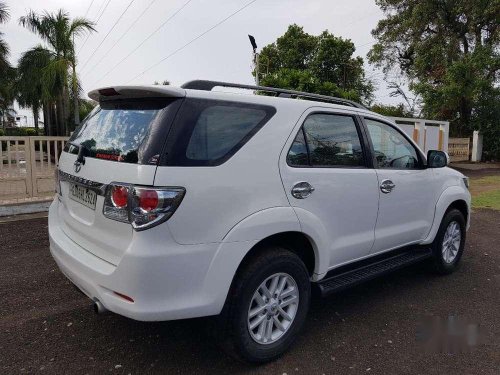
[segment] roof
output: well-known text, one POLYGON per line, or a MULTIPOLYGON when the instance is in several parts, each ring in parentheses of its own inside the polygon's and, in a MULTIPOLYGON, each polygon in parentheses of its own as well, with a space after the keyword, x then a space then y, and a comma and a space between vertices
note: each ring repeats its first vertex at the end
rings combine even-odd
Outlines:
POLYGON ((109 100, 151 97, 166 97, 177 98, 187 97, 209 99, 217 98, 221 100, 244 102, 250 102, 256 104, 265 104, 279 107, 284 105, 298 107, 302 107, 304 110, 312 106, 348 110, 360 113, 368 113, 378 117, 384 117, 370 111, 360 104, 345 99, 307 93, 290 90, 286 90, 267 87, 233 84, 215 81, 191 81, 181 87, 177 87, 168 85, 145 85, 115 86, 102 88, 90 91, 88 95, 93 99, 100 102, 109 100), (247 92, 210 91, 211 89, 218 86, 245 89, 247 92), (279 94, 275 96, 248 94, 248 90, 263 91, 270 91, 279 94), (189 87, 200 87, 203 89, 195 89, 189 87))

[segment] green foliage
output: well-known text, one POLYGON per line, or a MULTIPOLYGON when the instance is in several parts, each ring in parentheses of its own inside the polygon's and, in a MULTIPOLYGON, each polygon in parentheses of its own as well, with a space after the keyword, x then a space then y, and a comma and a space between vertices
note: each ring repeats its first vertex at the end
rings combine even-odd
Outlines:
POLYGON ((5 134, 4 130, 0 128, 0 136, 4 136, 5 134))
POLYGON ((6 135, 11 136, 35 136, 39 135, 36 129, 35 128, 21 127, 16 127, 12 128, 7 128, 6 131, 6 135))
MULTIPOLYGON (((3 120, 4 114, 11 109, 11 107, 14 97, 12 88, 15 71, 10 65, 8 58, 10 51, 9 47, 3 38, 3 33, 0 31, 0 126, 4 126, 3 120)), ((7 22, 10 16, 8 8, 4 2, 0 2, 0 24, 7 22)))
POLYGON ((9 14, 7 5, 3 2, 0 2, 0 23, 4 23, 8 21, 10 17, 10 14, 9 14))
POLYGON ((352 100, 368 102, 371 98, 374 86, 365 78, 363 67, 363 59, 359 57, 353 57, 355 50, 354 44, 349 40, 345 40, 340 37, 336 37, 326 30, 318 36, 311 35, 304 32, 303 28, 294 24, 289 26, 284 35, 278 38, 276 42, 266 46, 261 50, 259 65, 260 73, 259 77, 261 85, 297 90, 346 98, 352 100))
POLYGON ((55 60, 55 55, 50 51, 41 46, 37 46, 29 50, 22 54, 18 62, 17 75, 14 88, 17 93, 17 99, 21 108, 33 108, 33 113, 37 115, 43 101, 53 100, 58 91, 58 82, 50 70, 51 63, 55 60))
POLYGON ((380 114, 385 116, 398 117, 414 117, 414 113, 410 112, 402 103, 396 106, 394 105, 390 105, 376 104, 372 105, 371 108, 372 111, 380 114))
POLYGON ((27 14, 19 19, 19 24, 36 34, 45 42, 47 47, 36 47, 26 52, 22 57, 20 64, 25 60, 25 66, 22 70, 20 77, 20 82, 26 81, 31 75, 39 76, 33 81, 37 83, 31 88, 20 83, 19 88, 21 99, 25 106, 32 107, 35 113, 37 103, 43 105, 45 109, 53 111, 54 105, 58 112, 51 115, 50 119, 58 124, 48 124, 52 130, 52 135, 67 133, 71 126, 69 119, 71 113, 69 104, 71 97, 75 98, 73 112, 77 112, 78 108, 79 85, 76 70, 76 59, 74 42, 75 38, 87 32, 95 31, 93 22, 83 18, 77 18, 71 19, 68 13, 62 10, 52 13, 46 12, 39 14, 31 10, 27 14))
POLYGON ((451 121, 450 132, 452 136, 470 136, 475 129, 481 130, 485 138, 485 157, 499 157, 500 151, 499 129, 500 125, 499 75, 500 63, 500 29, 499 24, 500 4, 497 0, 377 0, 377 4, 381 7, 385 14, 385 19, 381 20, 371 34, 378 40, 369 53, 369 60, 387 73, 397 70, 409 79, 411 89, 423 99, 423 116, 451 121))
POLYGON ((79 105, 80 117, 81 119, 85 119, 90 112, 96 107, 97 104, 98 103, 92 100, 81 99, 79 105))

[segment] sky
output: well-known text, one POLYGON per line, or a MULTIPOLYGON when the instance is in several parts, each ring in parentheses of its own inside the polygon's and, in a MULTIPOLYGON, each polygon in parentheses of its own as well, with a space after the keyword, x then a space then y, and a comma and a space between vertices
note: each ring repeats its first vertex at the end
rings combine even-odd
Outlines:
MULTIPOLYGON (((366 54, 374 42, 371 31, 384 15, 373 0, 150 0, 4 0, 10 10, 11 20, 0 27, 11 50, 10 61, 14 66, 23 52, 36 45, 43 44, 40 38, 18 24, 18 19, 31 9, 37 12, 54 12, 62 8, 73 17, 86 17, 95 22, 97 33, 83 35, 76 39, 78 65, 77 70, 85 93, 96 88, 115 85, 136 84, 150 84, 167 80, 178 86, 192 79, 207 79, 250 84, 254 83, 252 74, 252 50, 247 34, 254 35, 259 48, 273 42, 286 31, 288 25, 295 23, 303 27, 306 32, 316 35, 327 29, 335 35, 352 40, 356 47, 356 54, 365 59, 367 75, 376 84, 375 102, 387 104, 397 104, 401 99, 390 97, 383 74, 366 63, 366 54)), ((20 115, 28 112, 21 110, 20 115)))

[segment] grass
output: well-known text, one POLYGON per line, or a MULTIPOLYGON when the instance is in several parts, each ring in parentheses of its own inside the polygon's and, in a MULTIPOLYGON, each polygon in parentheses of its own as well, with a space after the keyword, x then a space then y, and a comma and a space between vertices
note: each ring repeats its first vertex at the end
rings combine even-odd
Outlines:
POLYGON ((472 179, 474 186, 494 185, 497 185, 500 190, 500 175, 489 175, 491 176, 487 176, 480 178, 476 178, 472 179))
POLYGON ((483 193, 482 193, 472 198, 472 206, 475 208, 490 208, 500 210, 500 190, 495 190, 483 193))
POLYGON ((493 209, 500 210, 500 175, 493 175, 480 178, 472 179, 470 180, 472 199, 472 204, 473 208, 489 208, 493 209))

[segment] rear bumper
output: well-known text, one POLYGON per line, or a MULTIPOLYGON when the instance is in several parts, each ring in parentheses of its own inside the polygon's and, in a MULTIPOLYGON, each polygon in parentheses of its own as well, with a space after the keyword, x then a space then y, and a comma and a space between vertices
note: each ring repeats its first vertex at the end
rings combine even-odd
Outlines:
MULTIPOLYGON (((136 320, 155 321, 179 319, 215 315, 221 312, 231 282, 237 266, 235 261, 227 263, 222 270, 220 266, 223 258, 236 245, 215 243, 195 245, 179 245, 172 240, 165 224, 142 232, 134 232, 134 237, 118 264, 114 265, 94 255, 80 246, 64 233, 60 226, 57 207, 59 203, 56 197, 49 210, 49 233, 51 254, 64 274, 92 300, 98 299, 108 310, 136 320), (114 292, 122 293, 134 299, 133 303, 118 296, 114 292)), ((242 250, 240 245, 238 253, 242 250)))

